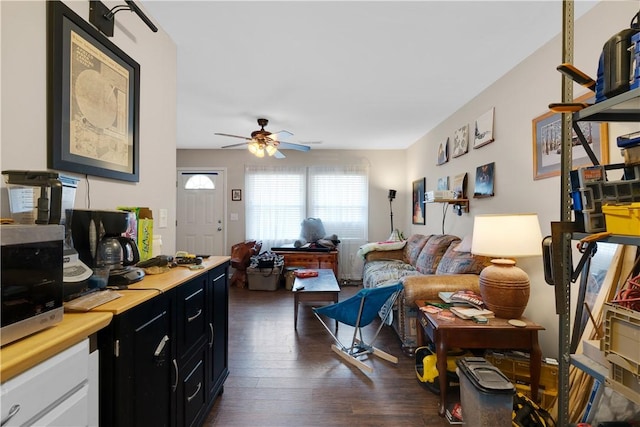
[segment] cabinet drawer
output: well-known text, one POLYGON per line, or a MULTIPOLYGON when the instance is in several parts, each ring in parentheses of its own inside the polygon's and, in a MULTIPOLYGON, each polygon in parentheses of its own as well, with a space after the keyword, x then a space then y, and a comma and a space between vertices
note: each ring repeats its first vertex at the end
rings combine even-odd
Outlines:
POLYGON ((88 340, 84 340, 43 362, 1 385, 1 421, 6 420, 12 407, 20 408, 6 425, 20 425, 33 422, 62 402, 88 382, 88 361, 89 349, 88 340))
POLYGON ((181 395, 182 399, 183 417, 181 425, 190 426, 198 419, 201 412, 205 409, 206 391, 205 360, 204 352, 200 352, 197 357, 183 369, 184 373, 182 384, 182 391, 181 395))
POLYGON ((89 385, 87 383, 41 418, 36 421, 36 425, 41 426, 79 426, 92 425, 88 423, 89 417, 88 411, 89 403, 89 385))
POLYGON ((205 296, 205 291, 206 279, 199 278, 185 284, 179 289, 177 302, 178 306, 178 317, 177 321, 178 331, 176 335, 178 342, 178 353, 182 354, 186 353, 197 344, 201 339, 205 339, 208 335, 208 327, 206 319, 205 296))

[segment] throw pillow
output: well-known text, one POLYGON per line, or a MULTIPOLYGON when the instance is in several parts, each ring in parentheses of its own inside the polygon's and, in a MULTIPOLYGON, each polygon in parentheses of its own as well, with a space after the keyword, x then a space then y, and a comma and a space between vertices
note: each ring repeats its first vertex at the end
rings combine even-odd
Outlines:
POLYGON ((405 260, 409 265, 415 266, 420 253, 431 236, 432 235, 427 236, 419 234, 414 234, 407 240, 404 253, 405 260))
POLYGON ((453 243, 447 250, 440 261, 436 270, 436 274, 479 274, 486 266, 490 265, 491 257, 473 255, 469 252, 459 252, 456 247, 460 245, 453 243))
POLYGON ((439 263, 444 254, 453 242, 459 242, 461 238, 451 235, 433 235, 428 241, 419 255, 415 266, 420 273, 425 274, 435 274, 439 263))
POLYGON ((472 235, 470 234, 465 236, 461 242, 457 245, 456 246, 454 250, 458 252, 471 252, 472 244, 472 235))

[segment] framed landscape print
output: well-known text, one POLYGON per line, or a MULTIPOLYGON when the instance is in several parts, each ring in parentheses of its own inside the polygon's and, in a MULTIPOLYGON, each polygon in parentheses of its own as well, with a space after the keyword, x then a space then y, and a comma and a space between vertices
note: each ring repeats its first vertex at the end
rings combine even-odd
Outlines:
MULTIPOLYGON (((533 119, 532 124, 533 172, 534 180, 542 179, 560 175, 561 163, 562 139, 561 128, 562 114, 550 111, 533 119)), ((601 164, 609 163, 608 130, 608 124, 595 122, 579 122, 579 127, 592 151, 601 164)), ((592 165, 592 162, 574 130, 572 130, 572 169, 592 165)), ((575 102, 593 103, 593 96, 589 93, 575 99, 575 102)))
POLYGON ((424 204, 425 198, 426 178, 423 178, 413 181, 412 213, 412 224, 425 225, 425 208, 424 204))
POLYGON ((139 182, 139 101, 140 69, 139 64, 106 38, 63 3, 58 1, 47 2, 48 22, 47 36, 48 62, 48 167, 55 169, 133 182, 139 182))

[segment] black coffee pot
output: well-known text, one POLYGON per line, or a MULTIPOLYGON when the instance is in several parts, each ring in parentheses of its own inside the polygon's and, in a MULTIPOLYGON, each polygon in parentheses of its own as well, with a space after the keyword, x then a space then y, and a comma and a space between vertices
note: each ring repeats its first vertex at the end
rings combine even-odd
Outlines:
POLYGON ((137 264, 140 258, 137 246, 133 240, 121 235, 127 230, 128 220, 128 212, 120 211, 90 210, 72 210, 70 225, 72 233, 73 246, 78 252, 80 260, 91 268, 100 267, 107 267, 114 269, 137 264))

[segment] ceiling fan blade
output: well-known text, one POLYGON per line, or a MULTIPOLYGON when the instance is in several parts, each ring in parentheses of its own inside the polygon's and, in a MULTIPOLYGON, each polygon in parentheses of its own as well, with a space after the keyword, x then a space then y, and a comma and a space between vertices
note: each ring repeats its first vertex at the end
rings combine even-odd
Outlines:
POLYGON ((231 137, 243 139, 251 141, 250 140, 253 138, 242 136, 237 135, 222 133, 214 133, 214 135, 231 137))
POLYGON ((293 133, 290 132, 286 130, 280 130, 280 131, 273 133, 270 136, 275 139, 278 140, 283 137, 288 137, 293 136, 293 133))
POLYGON ((243 142, 245 143, 232 144, 232 145, 223 146, 220 148, 232 148, 236 147, 245 146, 249 143, 247 142, 243 142))
POLYGON ((273 157, 278 158, 276 159, 281 159, 285 158, 285 156, 282 152, 278 151, 276 151, 273 157))
POLYGON ((279 144, 279 148, 287 149, 291 149, 301 151, 309 151, 311 148, 309 146, 298 144, 288 142, 284 142, 280 141, 279 144))

